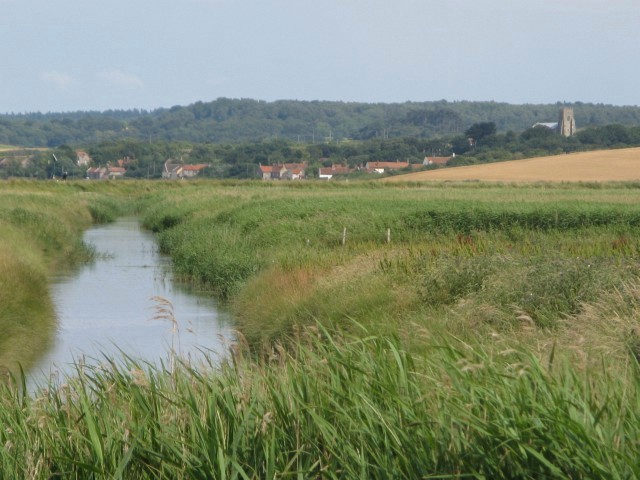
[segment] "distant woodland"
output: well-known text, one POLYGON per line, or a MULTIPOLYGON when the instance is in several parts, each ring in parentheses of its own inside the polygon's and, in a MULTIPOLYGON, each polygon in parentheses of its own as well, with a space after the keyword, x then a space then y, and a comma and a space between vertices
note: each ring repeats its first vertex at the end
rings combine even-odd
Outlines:
POLYGON ((640 107, 580 103, 541 105, 516 105, 492 102, 413 102, 390 104, 378 104, 314 101, 284 101, 268 102, 246 99, 231 99, 221 98, 213 101, 150 111, 130 110, 98 112, 36 113, 0 115, 0 144, 40 147, 54 147, 65 144, 74 145, 97 143, 104 141, 130 139, 221 143, 255 141, 276 138, 305 143, 315 143, 327 139, 339 141, 345 139, 363 140, 375 138, 412 137, 429 139, 438 136, 462 133, 474 123, 494 122, 498 132, 520 132, 539 122, 555 122, 561 106, 573 107, 578 127, 618 124, 629 126, 640 126, 640 107))
POLYGON ((85 149, 93 160, 93 165, 105 165, 125 157, 129 159, 127 177, 160 178, 165 160, 171 159, 181 163, 206 163, 210 166, 204 175, 219 178, 255 178, 258 166, 286 162, 307 162, 310 168, 340 164, 356 167, 370 161, 407 161, 420 164, 425 156, 456 156, 448 165, 482 163, 575 151, 640 145, 640 107, 577 103, 541 105, 515 105, 492 102, 410 102, 398 104, 377 104, 311 101, 263 101, 221 98, 213 101, 150 111, 131 110, 123 111, 13 114, 0 115, 0 144, 24 147, 0 155, 3 162, 0 177, 23 176, 49 179, 56 169, 68 171, 71 176, 84 176, 85 167, 77 167, 75 149, 85 149), (564 138, 543 127, 531 127, 538 122, 556 122, 562 106, 573 107, 578 129, 577 136, 564 138), (48 148, 49 153, 30 150, 37 147, 48 148), (51 163, 51 152, 55 153, 59 163, 51 163))

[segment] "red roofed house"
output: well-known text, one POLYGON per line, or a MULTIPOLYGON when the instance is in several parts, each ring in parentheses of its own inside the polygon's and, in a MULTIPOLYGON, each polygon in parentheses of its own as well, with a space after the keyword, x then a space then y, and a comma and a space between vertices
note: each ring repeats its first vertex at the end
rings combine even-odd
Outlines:
POLYGON ((297 180, 305 178, 305 172, 306 164, 300 163, 292 163, 286 164, 284 166, 286 170, 285 174, 285 178, 292 180, 297 180))
POLYGON ((272 166, 264 166, 260 164, 259 167, 262 180, 271 180, 272 166))
POLYGON ((86 177, 89 179, 106 179, 108 178, 107 174, 107 170, 106 167, 91 167, 87 169, 86 173, 86 177))
POLYGON ((263 180, 297 180, 305 178, 306 163, 288 163, 286 164, 278 164, 270 166, 259 165, 260 169, 260 175, 263 180))
POLYGON ((394 162, 384 162, 379 161, 375 162, 367 162, 365 166, 365 170, 370 173, 377 173, 381 174, 386 172, 386 171, 403 169, 409 167, 409 162, 402 162, 398 161, 394 162))
POLYGON ((122 167, 116 167, 108 166, 107 168, 108 178, 111 179, 119 178, 124 176, 126 172, 126 169, 122 167))
POLYGON ((327 180, 331 179, 335 175, 345 175, 354 171, 347 166, 341 165, 332 165, 331 167, 321 168, 319 170, 319 174, 318 178, 327 180))
POLYGON ((277 164, 272 166, 271 173, 271 179, 274 180, 286 179, 286 176, 287 170, 285 166, 280 164, 277 164))
POLYGON ((126 169, 122 167, 113 167, 109 165, 106 167, 91 167, 87 170, 86 175, 88 179, 105 180, 110 179, 114 179, 124 177, 126 169))

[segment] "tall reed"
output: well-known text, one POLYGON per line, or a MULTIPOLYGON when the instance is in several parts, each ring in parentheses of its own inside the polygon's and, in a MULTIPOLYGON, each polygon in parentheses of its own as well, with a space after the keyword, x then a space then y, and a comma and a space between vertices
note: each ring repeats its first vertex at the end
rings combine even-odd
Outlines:
POLYGON ((277 346, 259 362, 237 356, 229 363, 218 368, 179 363, 176 374, 128 359, 122 362, 106 359, 97 367, 78 366, 77 376, 65 384, 50 384, 35 397, 25 396, 17 389, 4 387, 1 398, 0 465, 5 478, 51 478, 57 476, 91 478, 343 478, 636 478, 640 473, 637 461, 640 379, 638 365, 628 364, 627 376, 612 375, 607 364, 587 374, 574 371, 558 353, 543 362, 523 350, 513 349, 498 354, 448 338, 430 344, 427 355, 409 355, 394 338, 381 338, 361 329, 356 336, 312 328, 300 332, 291 351, 277 346))

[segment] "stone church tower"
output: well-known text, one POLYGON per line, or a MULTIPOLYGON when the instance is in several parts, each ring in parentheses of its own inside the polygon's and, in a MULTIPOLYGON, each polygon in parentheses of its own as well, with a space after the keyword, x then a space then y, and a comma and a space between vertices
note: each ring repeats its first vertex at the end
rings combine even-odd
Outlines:
POLYGON ((560 110, 559 117, 558 128, 559 132, 562 136, 569 137, 576 133, 576 129, 573 108, 564 107, 560 110))

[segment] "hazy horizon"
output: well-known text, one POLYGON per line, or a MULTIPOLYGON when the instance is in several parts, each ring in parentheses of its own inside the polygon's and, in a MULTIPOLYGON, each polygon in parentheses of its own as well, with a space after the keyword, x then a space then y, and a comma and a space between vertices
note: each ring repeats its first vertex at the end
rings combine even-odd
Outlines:
POLYGON ((208 103, 223 99, 232 100, 244 100, 269 103, 284 102, 288 101, 314 103, 312 102, 341 103, 375 104, 388 105, 410 103, 438 103, 442 102, 451 103, 489 103, 504 104, 516 106, 538 105, 542 106, 567 105, 581 104, 590 105, 599 105, 617 107, 639 107, 636 105, 627 105, 605 104, 601 102, 582 102, 578 100, 574 102, 525 103, 498 102, 493 100, 447 100, 445 99, 435 100, 413 101, 409 100, 402 102, 366 102, 335 100, 310 100, 288 99, 265 100, 246 97, 239 98, 223 97, 209 100, 196 100, 187 104, 180 104, 156 107, 154 108, 140 108, 136 107, 126 108, 110 108, 102 110, 91 109, 85 110, 38 111, 14 112, 0 112, 0 115, 13 115, 22 116, 45 114, 53 114, 96 113, 105 113, 110 111, 117 112, 128 112, 137 110, 143 113, 150 113, 161 110, 168 110, 174 107, 188 107, 200 102, 204 103, 208 103))

